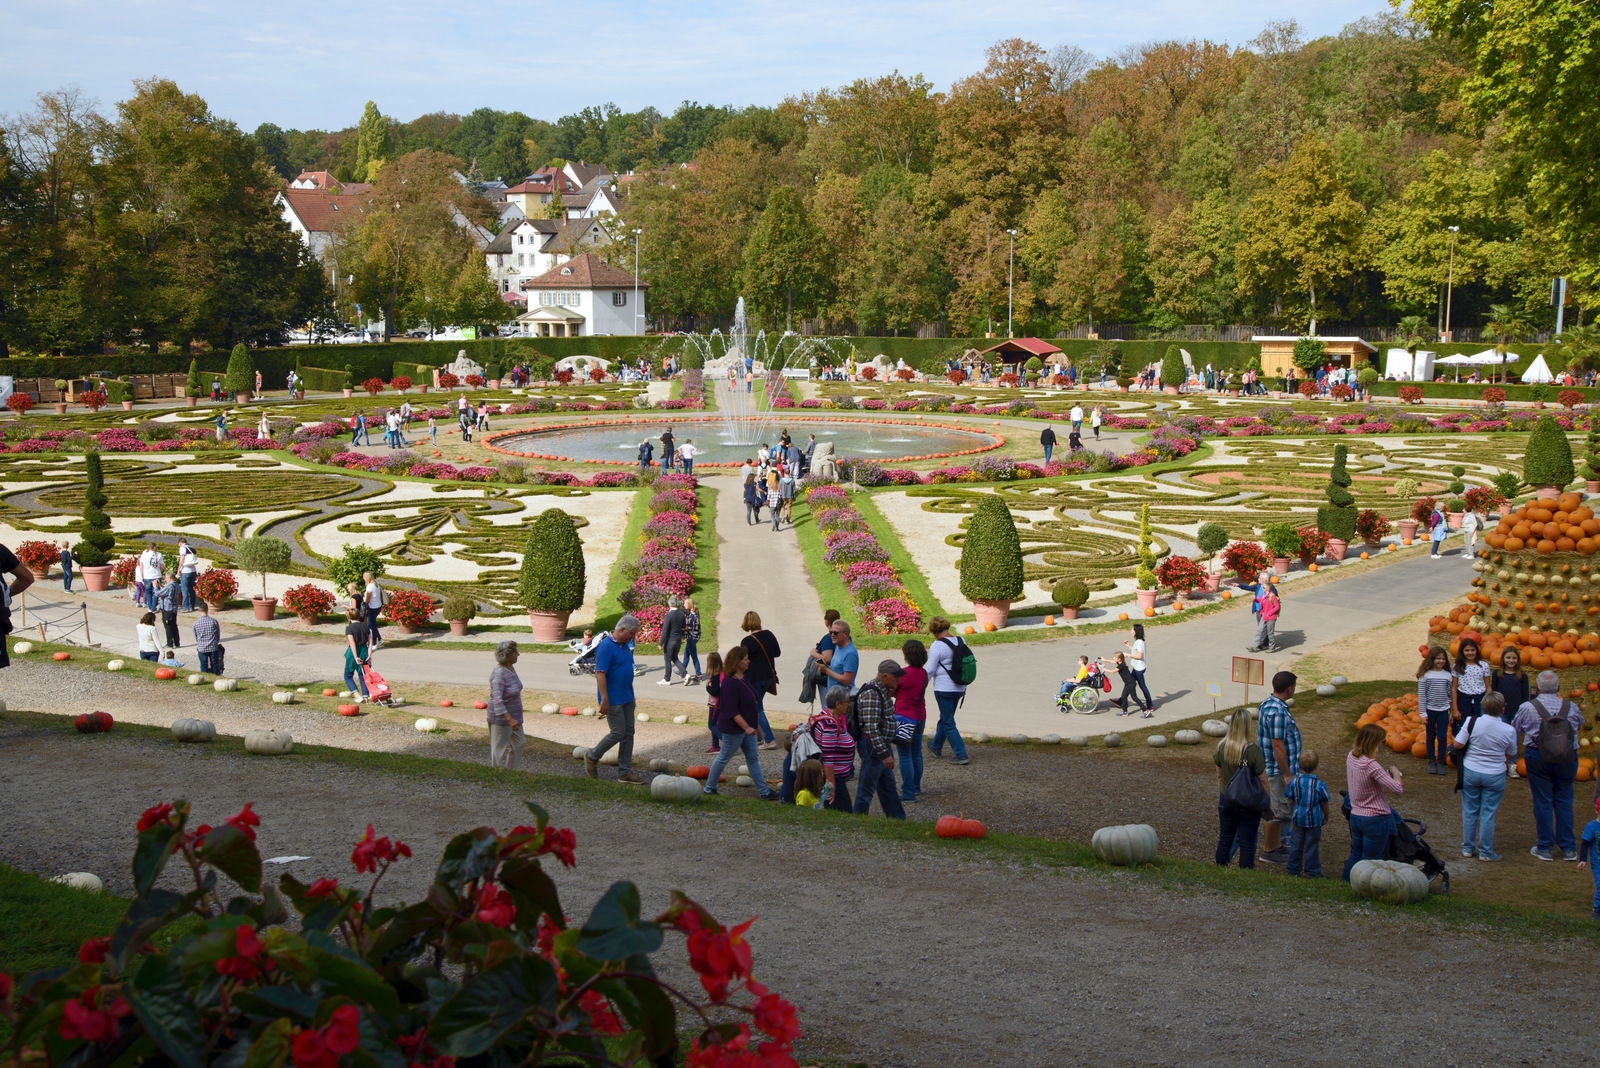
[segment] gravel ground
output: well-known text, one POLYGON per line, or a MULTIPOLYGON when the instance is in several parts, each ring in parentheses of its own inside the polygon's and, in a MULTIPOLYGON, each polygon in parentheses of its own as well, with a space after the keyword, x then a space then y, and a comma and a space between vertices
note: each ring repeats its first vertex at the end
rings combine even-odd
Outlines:
MULTIPOLYGON (((752 932, 758 975, 801 1005, 805 1056, 891 1065, 1227 1064, 1288 1049, 1312 1063, 1347 1063, 1384 1056, 1420 1063, 1569 1062, 1589 1055, 1575 1028, 1548 1028, 1530 1045, 1527 1005, 1572 1020, 1583 1008, 1569 973, 1574 945, 1519 943, 1403 917, 1391 910, 1286 908, 1214 893, 1176 893, 1116 874, 1039 870, 908 845, 882 843, 827 829, 812 834, 718 819, 714 808, 659 808, 561 799, 553 815, 578 833, 579 867, 554 874, 575 918, 616 878, 634 878, 652 912, 680 887, 727 921, 760 916, 752 932), (1416 1026, 1418 1005, 1427 1005, 1428 1027, 1416 1026), (1446 944, 1451 965, 1437 967, 1446 944)), ((155 801, 187 796, 200 819, 213 820, 255 801, 263 855, 304 854, 312 859, 285 866, 298 877, 349 876, 348 848, 369 820, 412 845, 418 855, 384 879, 388 899, 418 899, 449 836, 477 824, 504 826, 523 818, 518 788, 230 754, 221 750, 108 735, 94 737, 0 721, 0 802, 8 817, 0 827, 0 860, 48 875, 68 870, 96 871, 119 893, 130 892, 127 870, 138 812, 155 801), (81 805, 59 804, 64 772, 81 802, 92 799, 95 833, 86 834, 81 805)), ((679 947, 660 954, 668 977, 686 979, 679 947)))

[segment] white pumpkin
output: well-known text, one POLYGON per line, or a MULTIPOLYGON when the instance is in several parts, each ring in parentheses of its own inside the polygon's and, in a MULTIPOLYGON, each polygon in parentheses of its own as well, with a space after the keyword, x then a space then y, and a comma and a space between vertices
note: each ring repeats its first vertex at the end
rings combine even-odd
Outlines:
POLYGON ((686 776, 657 775, 651 780, 650 789, 652 798, 662 801, 697 801, 702 795, 703 787, 700 781, 686 776))
POLYGON ((1225 737, 1228 731, 1228 727, 1225 721, 1214 719, 1206 719, 1201 726, 1201 731, 1204 735, 1212 737, 1225 737))
POLYGON ((981 744, 987 743, 991 737, 986 733, 979 732, 969 736, 968 740, 974 743, 981 744))
POLYGON ((650 714, 642 712, 636 714, 636 720, 639 722, 646 723, 650 721, 650 714))
POLYGON ((1349 683, 1348 677, 1342 675, 1336 675, 1328 679, 1330 683, 1336 686, 1343 686, 1349 683))
POLYGON ((215 727, 212 721, 189 718, 182 718, 173 722, 171 726, 171 733, 178 742, 209 742, 215 739, 215 727))
POLYGON ((598 763, 603 766, 614 767, 619 766, 619 749, 614 747, 603 754, 598 763))
POLYGON ((573 758, 581 760, 586 758, 590 748, 586 746, 576 746, 573 751, 573 758))
POLYGON ((1158 838, 1154 828, 1145 824, 1106 827, 1096 830, 1091 839, 1091 848, 1102 861, 1119 866, 1133 866, 1150 862, 1157 856, 1158 838))
POLYGON ((431 732, 438 729, 438 720, 433 717, 422 717, 415 721, 414 728, 419 732, 431 732))
POLYGON ((756 784, 753 778, 746 774, 740 774, 735 781, 735 785, 742 787, 752 787, 756 784))
POLYGON ((186 680, 189 685, 199 685, 205 681, 204 676, 200 674, 189 674, 186 680))
POLYGON ((1154 734, 1147 737, 1146 741, 1148 746, 1156 748, 1166 747, 1168 743, 1167 739, 1164 735, 1158 734, 1154 734))
POLYGON ((272 698, 273 703, 281 705, 287 705, 296 703, 295 693, 287 691, 282 691, 273 693, 272 698))
POLYGON ((94 892, 104 892, 104 886, 102 880, 93 873, 83 872, 70 872, 54 878, 52 882, 64 885, 76 889, 94 892))
POLYGON ((245 735, 245 747, 248 752, 265 755, 279 755, 289 753, 292 749, 292 737, 287 730, 274 728, 248 730, 245 735))
POLYGON ((1328 697, 1335 696, 1338 692, 1337 686, 1326 683, 1316 686, 1316 694, 1321 697, 1328 697))
POLYGON ((1121 738, 1119 733, 1112 732, 1107 734, 1103 740, 1104 745, 1108 747, 1119 747, 1121 744, 1121 738))
POLYGON ((120 659, 113 659, 107 663, 106 667, 107 671, 116 672, 122 671, 125 665, 124 661, 120 659))
POLYGON ((15 642, 12 648, 13 653, 19 655, 27 654, 32 652, 34 647, 32 642, 24 641, 15 642))
POLYGON ((1068 739, 1069 743, 1075 746, 1084 747, 1090 745, 1090 738, 1086 735, 1075 735, 1068 739))
POLYGON ((585 707, 580 710, 580 715, 586 717, 597 717, 597 708, 590 706, 592 707, 585 707))
POLYGON ((1184 745, 1195 745, 1201 743, 1204 736, 1198 731, 1190 729, 1186 729, 1175 732, 1174 738, 1177 743, 1184 745))
POLYGON ((749 775, 750 773, 749 768, 747 764, 739 764, 734 770, 737 775, 749 775))
POLYGON ((688 716, 684 714, 679 714, 672 717, 672 722, 679 725, 686 724, 688 720, 688 716))
POLYGON ((307 687, 300 687, 295 690, 295 693, 300 694, 307 694, 309 691, 307 687))
POLYGON ((1351 869, 1350 882, 1352 889, 1360 896, 1393 905, 1414 903, 1425 899, 1429 893, 1429 881, 1421 870, 1410 864, 1385 860, 1361 860, 1351 869))
POLYGON ((663 758, 652 758, 649 762, 648 767, 653 772, 665 772, 668 767, 668 761, 663 758))
POLYGON ((1049 745, 1059 745, 1062 740, 1060 734, 1048 733, 1043 736, 1040 740, 1042 744, 1049 745))
POLYGON ((541 711, 545 714, 558 714, 561 706, 556 703, 548 703, 543 705, 541 711))
POLYGON ((214 690, 217 692, 224 692, 237 691, 238 687, 238 680, 230 678, 218 678, 213 683, 214 690))
POLYGON ((1029 735, 1022 733, 1016 733, 1010 736, 1011 743, 1019 745, 1023 745, 1027 744, 1029 740, 1029 735))

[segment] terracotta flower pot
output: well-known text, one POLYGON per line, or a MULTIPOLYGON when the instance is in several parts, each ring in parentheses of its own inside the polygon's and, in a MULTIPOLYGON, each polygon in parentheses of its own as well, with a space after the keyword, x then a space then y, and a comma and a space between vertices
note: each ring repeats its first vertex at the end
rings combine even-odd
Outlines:
POLYGON ((570 611, 541 611, 529 610, 528 616, 534 642, 546 644, 559 643, 564 640, 568 621, 570 617, 570 611))
POLYGON ((134 406, 134 402, 130 400, 125 400, 120 402, 124 411, 132 411, 134 406))
POLYGON ((1417 519, 1400 519, 1397 524, 1400 537, 1404 542, 1408 542, 1416 536, 1418 524, 1417 519))
POLYGON ((1460 512, 1446 512, 1448 524, 1450 529, 1460 529, 1464 513, 1460 512))
POLYGON ((100 592, 108 589, 110 576, 113 569, 111 565, 97 565, 79 567, 79 573, 83 579, 87 590, 93 592, 100 592))
POLYGON ((208 607, 213 614, 222 612, 226 606, 224 601, 206 601, 208 607))
POLYGON ((191 408, 196 407, 199 399, 198 397, 186 397, 186 406, 191 408))
POLYGON ((402 621, 395 621, 394 625, 397 631, 402 634, 411 635, 419 633, 419 627, 402 621))
POLYGON ((247 404, 250 402, 252 395, 252 391, 248 390, 240 390, 236 395, 239 403, 243 404, 247 404))
POLYGON ((302 612, 297 613, 298 617, 303 624, 310 626, 315 625, 318 621, 318 614, 314 612, 302 612))
POLYGON ((1058 617, 1063 620, 1077 620, 1080 609, 1073 606, 1058 606, 1058 617))
POLYGON ((257 597, 251 598, 256 620, 265 622, 270 621, 274 618, 278 599, 269 597, 265 598, 257 597))
POLYGON ((973 605, 977 624, 980 628, 992 623, 996 629, 1004 628, 1008 618, 1010 605, 1010 601, 974 600, 973 605))
POLYGON ((425 394, 428 392, 429 386, 425 384, 419 385, 419 390, 421 394, 425 394))
POLYGON ((1535 497, 1538 499, 1552 499, 1557 498, 1560 494, 1562 487, 1549 484, 1540 484, 1535 487, 1535 497))
POLYGON ((1209 593, 1215 593, 1219 590, 1222 577, 1220 573, 1210 572, 1205 577, 1202 584, 1203 591, 1209 593))
POLYGON ((1282 557, 1278 557, 1274 559, 1273 566, 1275 573, 1281 576, 1288 573, 1290 566, 1290 559, 1282 557))
POLYGON ((1164 392, 1168 395, 1179 395, 1180 391, 1179 387, 1173 386, 1164 386, 1164 392))
POLYGON ((1585 496, 1594 496, 1600 493, 1600 480, 1585 480, 1585 496))
POLYGON ((451 635, 455 637, 462 637, 468 635, 468 620, 448 620, 451 635))
POLYGON ((353 390, 348 388, 342 390, 344 398, 352 398, 353 390))
POLYGON ((1141 612, 1155 607, 1158 594, 1158 590, 1146 590, 1140 589, 1135 591, 1136 595, 1136 601, 1138 608, 1141 612))
POLYGON ((60 415, 66 413, 67 408, 67 404, 63 402, 55 402, 53 406, 56 414, 60 415))
POLYGON ((1330 560, 1335 561, 1341 561, 1345 556, 1348 550, 1349 544, 1346 540, 1330 538, 1327 550, 1324 555, 1330 560))

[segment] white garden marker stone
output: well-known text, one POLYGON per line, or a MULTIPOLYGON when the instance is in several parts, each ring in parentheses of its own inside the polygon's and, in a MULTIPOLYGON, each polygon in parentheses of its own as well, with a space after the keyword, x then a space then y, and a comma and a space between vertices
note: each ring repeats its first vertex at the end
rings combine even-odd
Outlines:
POLYGON ((54 878, 53 882, 77 889, 95 892, 104 892, 104 887, 102 880, 93 873, 83 872, 70 872, 54 878))

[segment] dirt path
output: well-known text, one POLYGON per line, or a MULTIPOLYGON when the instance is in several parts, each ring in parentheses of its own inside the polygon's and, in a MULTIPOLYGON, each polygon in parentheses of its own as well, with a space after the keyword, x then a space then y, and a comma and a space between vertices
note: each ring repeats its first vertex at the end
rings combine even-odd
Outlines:
MULTIPOLYGON (((1527 1006, 1575 1020, 1584 1004, 1569 974, 1576 946, 1505 944, 1490 932, 1442 931, 1391 910, 1284 908, 1215 893, 1177 894, 1116 874, 1046 870, 961 857, 942 847, 888 844, 830 830, 827 818, 811 834, 719 816, 715 808, 656 808, 559 799, 554 818, 578 832, 579 867, 555 874, 570 912, 579 917, 613 879, 639 882, 648 911, 663 907, 672 888, 684 889, 724 919, 760 916, 752 934, 759 974, 802 1006, 805 1055, 888 1065, 1234 1064, 1288 1048, 1312 1064, 1384 1059, 1430 1064, 1444 1059, 1436 1036, 1451 1035, 1451 1063, 1504 1063, 1512 1054, 1541 1063, 1587 1057, 1588 1043, 1572 1028, 1551 1028, 1529 1049, 1527 1006), (1413 1024, 1420 1003, 1429 1006, 1427 1028, 1413 1024), (845 936, 823 940, 823 924, 845 936)), ((504 826, 522 818, 523 782, 499 786, 345 768, 290 757, 268 760, 111 734, 93 739, 1 721, 0 860, 45 874, 90 869, 125 894, 137 812, 159 799, 188 797, 200 818, 213 820, 252 800, 261 814, 262 855, 303 854, 313 859, 282 866, 299 877, 349 876, 348 846, 369 820, 412 845, 418 858, 387 877, 387 897, 416 900, 449 836, 477 824, 504 826), (63 804, 64 775, 78 804, 63 804), (82 801, 93 801, 93 820, 84 822, 82 801)), ((659 955, 669 977, 685 978, 678 946, 659 955)))

